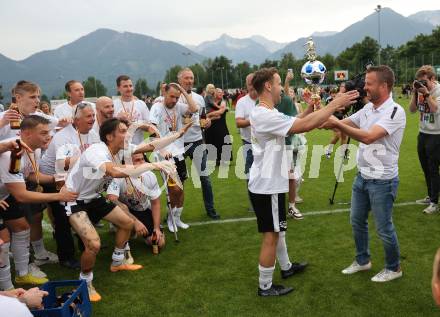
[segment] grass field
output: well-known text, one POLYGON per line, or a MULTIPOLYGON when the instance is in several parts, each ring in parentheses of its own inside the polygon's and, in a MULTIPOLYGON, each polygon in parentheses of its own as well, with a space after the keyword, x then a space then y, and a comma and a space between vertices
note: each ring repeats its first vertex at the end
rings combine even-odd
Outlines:
MULTIPOLYGON (((348 212, 339 209, 349 209, 348 205, 337 204, 350 200, 352 181, 356 170, 344 174, 345 182, 340 184, 336 198, 337 203, 331 207, 328 201, 335 182, 333 157, 329 160, 322 156, 319 178, 309 178, 308 163, 300 195, 304 198, 304 203, 298 206, 306 215, 303 221, 289 220, 287 236, 288 249, 292 260, 306 260, 311 264, 303 274, 293 277, 283 283, 295 288, 293 294, 280 298, 261 298, 256 295, 258 283, 258 255, 261 237, 257 232, 255 220, 195 225, 186 231, 179 231, 180 243, 175 245, 171 235, 167 233, 168 245, 159 256, 153 256, 140 240, 131 243, 136 262, 144 265, 144 269, 136 272, 109 273, 109 267, 113 245, 112 235, 106 229, 100 231, 104 247, 99 254, 95 271, 94 285, 103 297, 102 301, 93 305, 93 316, 433 316, 439 313, 431 297, 430 282, 433 256, 440 243, 438 238, 440 221, 439 215, 422 215, 423 206, 403 204, 424 197, 426 190, 416 152, 417 116, 408 114, 406 129, 400 155, 400 185, 394 214, 394 218, 401 247, 403 278, 384 284, 373 283, 369 279, 383 268, 384 255, 381 243, 374 231, 374 221, 370 227, 373 270, 346 277, 339 272, 353 261, 354 249, 348 212), (335 213, 306 213, 334 209, 335 213)), ((235 177, 233 162, 227 178, 217 178, 218 169, 211 177, 214 191, 216 208, 223 219, 246 218, 253 216, 247 211, 248 201, 245 181, 235 177)), ((186 182, 184 220, 190 223, 209 221, 204 211, 201 190, 193 188, 191 182, 186 182)), ((79 274, 52 264, 42 268, 54 280, 77 278, 79 274)), ((331 133, 327 131, 315 131, 307 135, 309 144, 327 144, 331 133)), ((234 137, 234 160, 241 142, 234 124, 233 113, 228 115, 229 128, 234 137)), ((278 266, 274 276, 274 283, 281 280, 278 266)), ((47 243, 53 251, 53 243, 47 234, 47 243)), ((397 99, 406 109, 407 99, 397 99)), ((161 209, 165 215, 165 203, 161 209)), ((308 161, 312 150, 310 145, 308 161)))

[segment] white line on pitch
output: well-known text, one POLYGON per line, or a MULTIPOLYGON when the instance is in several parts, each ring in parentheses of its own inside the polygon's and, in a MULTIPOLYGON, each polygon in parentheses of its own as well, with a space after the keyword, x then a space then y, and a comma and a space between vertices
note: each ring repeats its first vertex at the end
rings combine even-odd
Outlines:
MULTIPOLYGON (((199 222, 187 223, 191 226, 201 226, 215 224, 233 223, 253 221, 257 218, 253 217, 245 217, 243 218, 234 218, 219 220, 203 221, 199 222)), ((342 209, 325 210, 317 211, 303 212, 304 217, 313 216, 331 214, 336 214, 350 211, 350 208, 340 208, 342 209)), ((418 204, 414 202, 403 202, 401 203, 397 203, 392 206, 396 207, 400 207, 414 205, 418 204)), ((43 221, 43 227, 45 231, 53 232, 51 225, 44 220, 43 221)))

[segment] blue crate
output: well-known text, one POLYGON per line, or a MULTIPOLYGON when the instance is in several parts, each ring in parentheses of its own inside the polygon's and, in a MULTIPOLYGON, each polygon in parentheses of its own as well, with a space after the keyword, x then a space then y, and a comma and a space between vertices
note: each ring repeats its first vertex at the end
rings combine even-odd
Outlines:
POLYGON ((43 302, 45 309, 39 310, 30 310, 34 317, 90 317, 92 313, 92 309, 89 297, 86 281, 84 280, 73 280, 71 281, 53 281, 45 283, 41 288, 43 290, 49 292, 48 296, 43 298, 43 302), (71 296, 64 302, 63 306, 54 308, 57 296, 56 288, 65 288, 69 286, 71 291, 75 290, 71 296), (74 309, 70 306, 77 298, 80 303, 76 303, 74 309))

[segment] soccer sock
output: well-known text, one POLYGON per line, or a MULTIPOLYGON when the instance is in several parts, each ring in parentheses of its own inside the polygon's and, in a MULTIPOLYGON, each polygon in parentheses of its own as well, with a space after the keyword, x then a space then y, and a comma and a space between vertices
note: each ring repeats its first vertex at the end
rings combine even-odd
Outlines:
POLYGON ((183 207, 180 207, 175 209, 175 213, 176 217, 180 219, 181 215, 183 211, 183 207))
POLYGON ((293 203, 289 202, 289 208, 295 208, 295 203, 293 203))
POLYGON ((119 266, 123 264, 123 261, 125 257, 125 249, 122 249, 115 247, 112 256, 112 266, 119 266))
POLYGON ((334 144, 329 144, 327 148, 327 152, 330 153, 333 151, 334 144))
POLYGON ((10 289, 14 287, 11 280, 10 264, 9 253, 9 249, 10 243, 8 242, 9 243, 5 243, 1 246, 0 257, 0 290, 6 290, 10 289))
POLYGON ((15 265, 15 269, 18 276, 23 276, 28 274, 29 257, 30 235, 30 229, 16 233, 12 232, 11 250, 13 254, 13 257, 15 265))
POLYGON ((265 290, 269 289, 272 285, 272 281, 273 273, 275 269, 275 266, 269 267, 264 267, 260 265, 259 266, 259 285, 260 289, 265 290))
POLYGON ((46 252, 47 252, 45 248, 43 239, 42 239, 35 241, 31 241, 31 244, 35 254, 36 259, 37 258, 45 258, 46 256, 46 252))
POLYGON ((285 271, 290 269, 292 264, 291 264, 287 251, 287 247, 285 239, 285 231, 281 231, 279 234, 279 237, 276 250, 276 254, 281 270, 285 271))
POLYGON ((86 280, 86 281, 88 284, 92 282, 93 280, 93 271, 92 271, 88 273, 86 273, 80 272, 80 274, 79 279, 82 280, 86 280))

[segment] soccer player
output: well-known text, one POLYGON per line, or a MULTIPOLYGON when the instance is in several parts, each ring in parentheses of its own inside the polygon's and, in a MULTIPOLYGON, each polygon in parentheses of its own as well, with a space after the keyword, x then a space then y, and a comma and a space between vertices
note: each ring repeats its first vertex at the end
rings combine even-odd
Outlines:
MULTIPOLYGON (((117 226, 117 231, 115 237, 115 246, 110 267, 110 272, 116 272, 124 270, 132 271, 142 269, 141 265, 125 263, 125 247, 134 224, 133 220, 119 207, 101 195, 113 178, 136 177, 149 170, 164 170, 169 173, 173 172, 176 167, 168 161, 153 163, 145 163, 137 166, 129 165, 123 165, 121 161, 131 160, 131 155, 136 152, 131 146, 127 149, 128 154, 123 155, 127 145, 128 123, 120 119, 113 118, 104 122, 100 129, 100 138, 102 142, 91 145, 80 157, 76 162, 66 180, 66 187, 79 193, 77 200, 66 205, 66 210, 70 223, 82 240, 85 246, 81 259, 81 269, 80 278, 87 281, 91 301, 98 301, 102 298, 92 285, 93 277, 93 269, 97 254, 100 248, 100 238, 91 222, 96 222, 103 218, 117 226)), ((188 125, 178 132, 171 135, 167 138, 155 140, 136 149, 142 148, 141 152, 159 149, 173 142, 178 138, 182 137, 188 127, 188 125)))
POLYGON ((258 229, 263 235, 259 261, 259 281, 258 296, 278 296, 290 293, 294 288, 272 284, 272 279, 275 266, 275 258, 277 258, 280 266, 282 278, 287 278, 304 269, 305 264, 292 264, 288 256, 285 235, 287 227, 285 203, 285 195, 289 190, 287 160, 285 146, 285 138, 288 134, 307 132, 322 125, 335 111, 343 109, 354 101, 359 93, 353 92, 343 94, 337 98, 325 108, 310 114, 305 118, 298 118, 286 116, 275 109, 275 105, 279 103, 281 98, 281 79, 275 68, 263 68, 254 73, 252 84, 258 94, 259 103, 252 111, 250 117, 252 146, 254 161, 251 167, 248 187, 251 200, 257 219, 258 229))
POLYGON ((10 173, 11 159, 11 152, 5 152, 0 155, 0 200, 5 200, 7 209, 0 212, 0 217, 3 222, 0 226, 0 238, 6 243, 1 247, 3 256, 2 261, 3 265, 0 269, 0 288, 9 289, 13 287, 10 276, 10 269, 8 252, 10 244, 14 258, 16 274, 15 281, 20 284, 42 284, 47 282, 47 278, 34 276, 29 270, 30 225, 25 217, 25 209, 32 203, 43 203, 55 201, 71 201, 76 199, 77 194, 63 190, 58 193, 42 193, 41 184, 54 183, 54 177, 39 172, 38 160, 40 155, 40 149, 46 147, 50 140, 49 120, 37 115, 30 115, 22 120, 21 129, 20 143, 24 150, 20 160, 20 167, 18 173, 10 173), (25 180, 36 184, 36 191, 27 191, 25 180), (7 227, 12 233, 12 242, 10 243, 9 233, 7 227))
MULTIPOLYGON (((191 97, 180 85, 172 83, 165 87, 165 93, 163 101, 154 104, 151 109, 150 116, 151 123, 157 126, 161 136, 166 136, 181 129, 183 125, 183 116, 188 113, 192 114, 198 111, 198 107, 191 97), (178 101, 182 94, 187 101, 186 105, 178 101)), ((174 184, 168 182, 168 189, 170 197, 171 210, 168 212, 172 212, 174 217, 176 226, 183 229, 190 227, 180 219, 183 211, 184 194, 183 190, 174 184)), ((187 179, 187 171, 184 156, 185 148, 183 139, 178 139, 165 149, 171 153, 176 166, 179 177, 182 183, 187 179)), ((169 214, 167 222, 169 231, 174 232, 174 226, 172 222, 172 218, 169 214)))
MULTIPOLYGON (((46 174, 56 176, 57 182, 63 182, 67 174, 82 152, 84 152, 90 145, 101 142, 99 136, 92 128, 95 122, 94 115, 94 111, 90 103, 79 103, 76 107, 73 114, 73 123, 55 134, 48 148, 43 155, 40 165, 41 171, 46 174)), ((57 245, 57 253, 61 265, 70 268, 79 268, 79 263, 74 257, 75 250, 74 243, 68 218, 64 210, 64 204, 57 202, 51 202, 50 205, 54 219, 55 229, 55 238, 57 245)), ((44 186, 45 192, 54 193, 58 191, 55 184, 48 184, 44 186)))
MULTIPOLYGON (((161 192, 155 175, 151 171, 147 171, 134 180, 130 178, 115 178, 109 186, 107 192, 108 199, 121 207, 134 221, 134 230, 138 236, 143 236, 148 245, 152 244, 153 231, 157 238, 159 248, 163 248, 165 244, 165 237, 162 232, 160 226, 160 198, 161 192)), ((132 156, 133 165, 137 166, 146 162, 143 154, 138 153, 132 156)))

